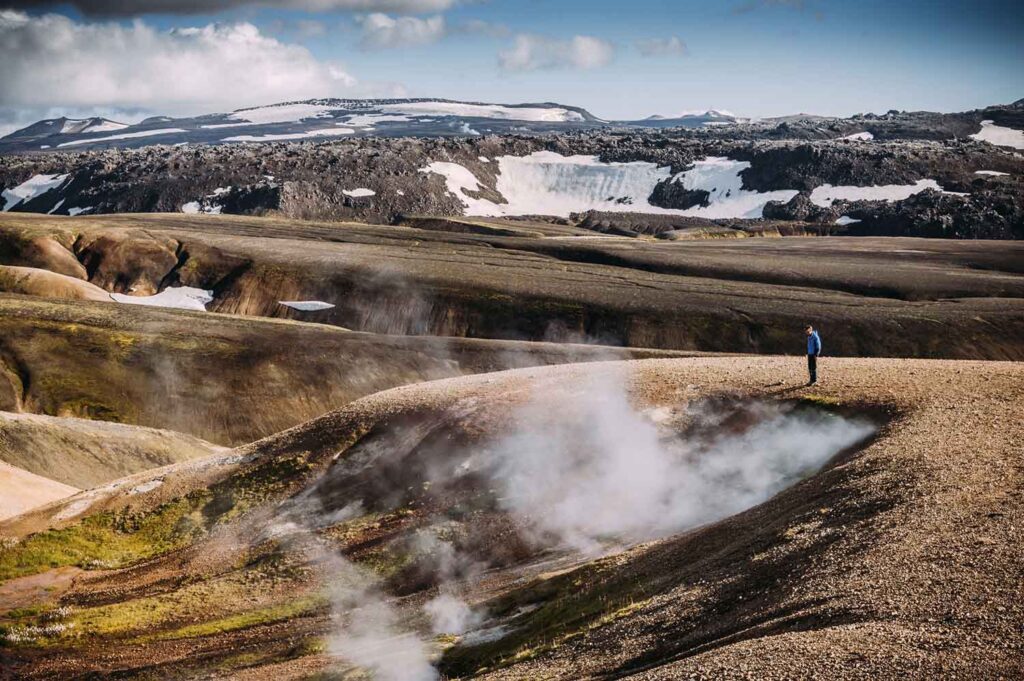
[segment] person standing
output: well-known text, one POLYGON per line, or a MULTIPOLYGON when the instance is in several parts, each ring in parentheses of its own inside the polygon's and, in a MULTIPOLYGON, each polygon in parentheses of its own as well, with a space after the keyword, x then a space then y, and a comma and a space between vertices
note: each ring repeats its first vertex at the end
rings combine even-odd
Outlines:
POLYGON ((817 381, 817 359, 821 352, 822 345, 820 337, 817 331, 811 325, 807 325, 805 329, 807 340, 807 357, 809 377, 808 385, 814 385, 817 381))

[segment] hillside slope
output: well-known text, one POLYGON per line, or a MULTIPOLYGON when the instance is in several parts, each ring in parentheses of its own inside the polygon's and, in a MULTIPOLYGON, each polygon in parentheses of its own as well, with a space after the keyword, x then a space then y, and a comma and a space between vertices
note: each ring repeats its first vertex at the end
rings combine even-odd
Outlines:
POLYGON ((1024 359, 1024 246, 1013 242, 946 242, 921 239, 799 238, 666 241, 598 235, 586 237, 525 226, 515 232, 500 220, 489 233, 465 233, 468 227, 491 224, 483 221, 418 221, 428 229, 352 223, 316 223, 277 219, 225 216, 131 215, 69 219, 23 215, 3 217, 0 234, 9 244, 0 263, 54 269, 79 265, 90 282, 108 291, 146 295, 178 285, 213 291, 207 310, 242 315, 284 317, 377 333, 587 342, 691 351, 799 354, 802 325, 813 323, 823 331, 828 354, 983 359, 1024 359), (325 303, 321 310, 299 311, 283 303, 290 301, 325 303))
POLYGON ((613 348, 500 341, 401 337, 352 332, 324 325, 98 302, 64 301, 0 294, 0 409, 108 421, 170 429, 224 445, 241 444, 303 422, 366 394, 407 383, 518 366, 681 354, 613 348))
POLYGON ((81 489, 90 489, 132 474, 182 461, 205 457, 223 451, 219 447, 183 434, 142 427, 69 418, 0 412, 0 460, 40 476, 81 489))
MULTIPOLYGON (((758 677, 896 678, 969 674, 1012 677, 1020 667, 1019 629, 1024 624, 1016 530, 1024 522, 1019 449, 1024 376, 1018 363, 829 358, 821 387, 801 388, 802 363, 782 357, 720 357, 538 368, 419 384, 369 396, 309 423, 200 464, 182 464, 67 500, 0 524, 0 533, 21 539, 0 553, 4 594, 54 565, 80 565, 89 568, 53 596, 70 610, 8 617, 4 664, 25 678, 114 673, 130 678, 169 674, 239 673, 254 679, 350 674, 353 665, 389 670, 372 645, 387 634, 391 660, 420 661, 403 655, 421 645, 446 678, 534 679, 720 677, 740 672, 758 677), (528 517, 546 518, 543 504, 524 517, 490 500, 487 483, 471 472, 441 485, 439 471, 475 469, 465 457, 494 451, 530 412, 559 424, 568 438, 595 423, 572 405, 585 405, 597 385, 621 385, 629 402, 610 401, 615 409, 635 409, 683 437, 700 437, 693 407, 728 418, 707 424, 714 431, 752 428, 770 406, 792 404, 821 424, 839 418, 872 419, 878 434, 842 452, 820 471, 745 511, 595 560, 521 535, 528 517), (455 593, 476 614, 464 630, 448 620, 432 633, 426 604, 455 593), (359 629, 358 618, 361 611, 384 623, 384 629, 359 629), (761 404, 733 419, 728 404, 761 404), (451 572, 450 552, 475 559, 451 572)), ((814 446, 806 436, 789 445, 798 451, 814 446)))

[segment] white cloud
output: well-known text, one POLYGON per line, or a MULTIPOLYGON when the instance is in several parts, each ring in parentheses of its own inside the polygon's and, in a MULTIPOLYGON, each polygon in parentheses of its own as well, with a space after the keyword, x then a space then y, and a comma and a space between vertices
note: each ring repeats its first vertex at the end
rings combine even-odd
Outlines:
POLYGON ((212 24, 201 27, 159 31, 138 19, 130 24, 77 22, 62 15, 51 14, 35 17, 18 11, 0 9, 0 109, 45 110, 58 107, 70 110, 102 109, 140 109, 175 115, 224 110, 279 101, 345 94, 350 94, 356 80, 338 64, 319 61, 303 46, 284 43, 263 34, 250 23, 212 24))
POLYGON ((561 40, 533 34, 518 34, 511 49, 500 52, 498 57, 501 68, 508 71, 529 71, 541 69, 567 68, 590 69, 606 66, 613 60, 615 49, 610 42, 591 36, 578 35, 568 40, 561 40))
POLYGON ((641 39, 636 42, 636 46, 641 55, 648 57, 657 57, 686 56, 688 53, 688 48, 684 41, 677 36, 674 35, 667 38, 657 38, 641 39))
MULTIPOLYGON (((137 16, 143 14, 211 14, 230 9, 248 6, 261 7, 272 7, 316 12, 337 10, 371 12, 423 13, 444 11, 458 4, 458 0, 146 0, 142 2, 126 2, 122 0, 69 0, 71 5, 87 16, 137 16)), ((52 0, 10 0, 4 5, 12 7, 36 8, 61 4, 52 0)))
POLYGON ((386 49, 419 46, 435 43, 445 36, 447 30, 444 16, 437 15, 423 19, 407 16, 392 17, 382 13, 373 13, 357 19, 362 31, 361 46, 370 49, 386 49))
POLYGON ((469 19, 465 21, 457 24, 453 28, 453 32, 468 34, 482 35, 494 38, 506 38, 510 33, 509 28, 505 25, 493 23, 477 19, 469 19))

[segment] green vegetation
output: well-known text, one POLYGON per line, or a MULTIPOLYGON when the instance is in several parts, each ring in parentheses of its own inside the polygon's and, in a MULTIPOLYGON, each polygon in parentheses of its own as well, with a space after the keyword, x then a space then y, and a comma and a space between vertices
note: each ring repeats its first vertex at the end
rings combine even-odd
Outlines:
POLYGON ((297 617, 312 614, 327 607, 327 599, 320 595, 310 595, 288 602, 269 606, 255 610, 239 613, 200 623, 187 626, 138 639, 139 642, 209 636, 265 624, 287 620, 297 617))
POLYGON ((0 583, 16 577, 33 574, 57 567, 74 566, 85 568, 100 566, 107 568, 119 567, 187 545, 205 531, 201 517, 197 513, 208 497, 208 492, 200 491, 167 503, 142 516, 105 512, 97 514, 67 528, 47 530, 30 536, 14 546, 0 549, 0 583))
POLYGON ((265 500, 299 482, 311 466, 300 456, 283 459, 276 459, 214 484, 207 490, 198 490, 145 513, 98 513, 70 527, 37 533, 10 547, 0 548, 0 582, 62 566, 115 568, 124 566, 186 546, 205 534, 214 524, 235 519, 265 500))

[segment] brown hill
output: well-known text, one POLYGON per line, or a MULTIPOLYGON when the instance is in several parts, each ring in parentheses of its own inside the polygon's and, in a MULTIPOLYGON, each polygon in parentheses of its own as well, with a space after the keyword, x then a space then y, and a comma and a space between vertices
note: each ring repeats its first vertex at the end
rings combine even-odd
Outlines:
POLYGON ((164 430, 78 419, 0 412, 0 460, 29 472, 82 489, 92 488, 132 474, 182 461, 209 456, 223 449, 193 437, 164 430))
POLYGON ((830 355, 1024 359, 1024 278, 1020 275, 1024 252, 1019 242, 970 242, 885 238, 796 238, 666 242, 647 239, 557 234, 529 226, 510 237, 504 223, 495 223, 501 234, 465 233, 464 221, 417 222, 431 229, 222 216, 126 215, 68 219, 5 215, 0 230, 11 247, 6 264, 56 267, 71 257, 84 265, 90 281, 109 291, 147 293, 178 284, 213 290, 212 311, 307 320, 370 332, 543 340, 593 340, 613 345, 733 352, 800 353, 799 330, 808 320, 821 328, 830 355), (333 308, 303 313, 280 304, 298 300, 329 302, 333 308))
POLYGON ((241 444, 306 421, 361 396, 406 383, 519 366, 634 357, 677 356, 685 353, 507 341, 388 336, 353 332, 335 327, 289 321, 87 301, 70 302, 0 294, 0 410, 103 420, 175 430, 222 445, 241 444))

